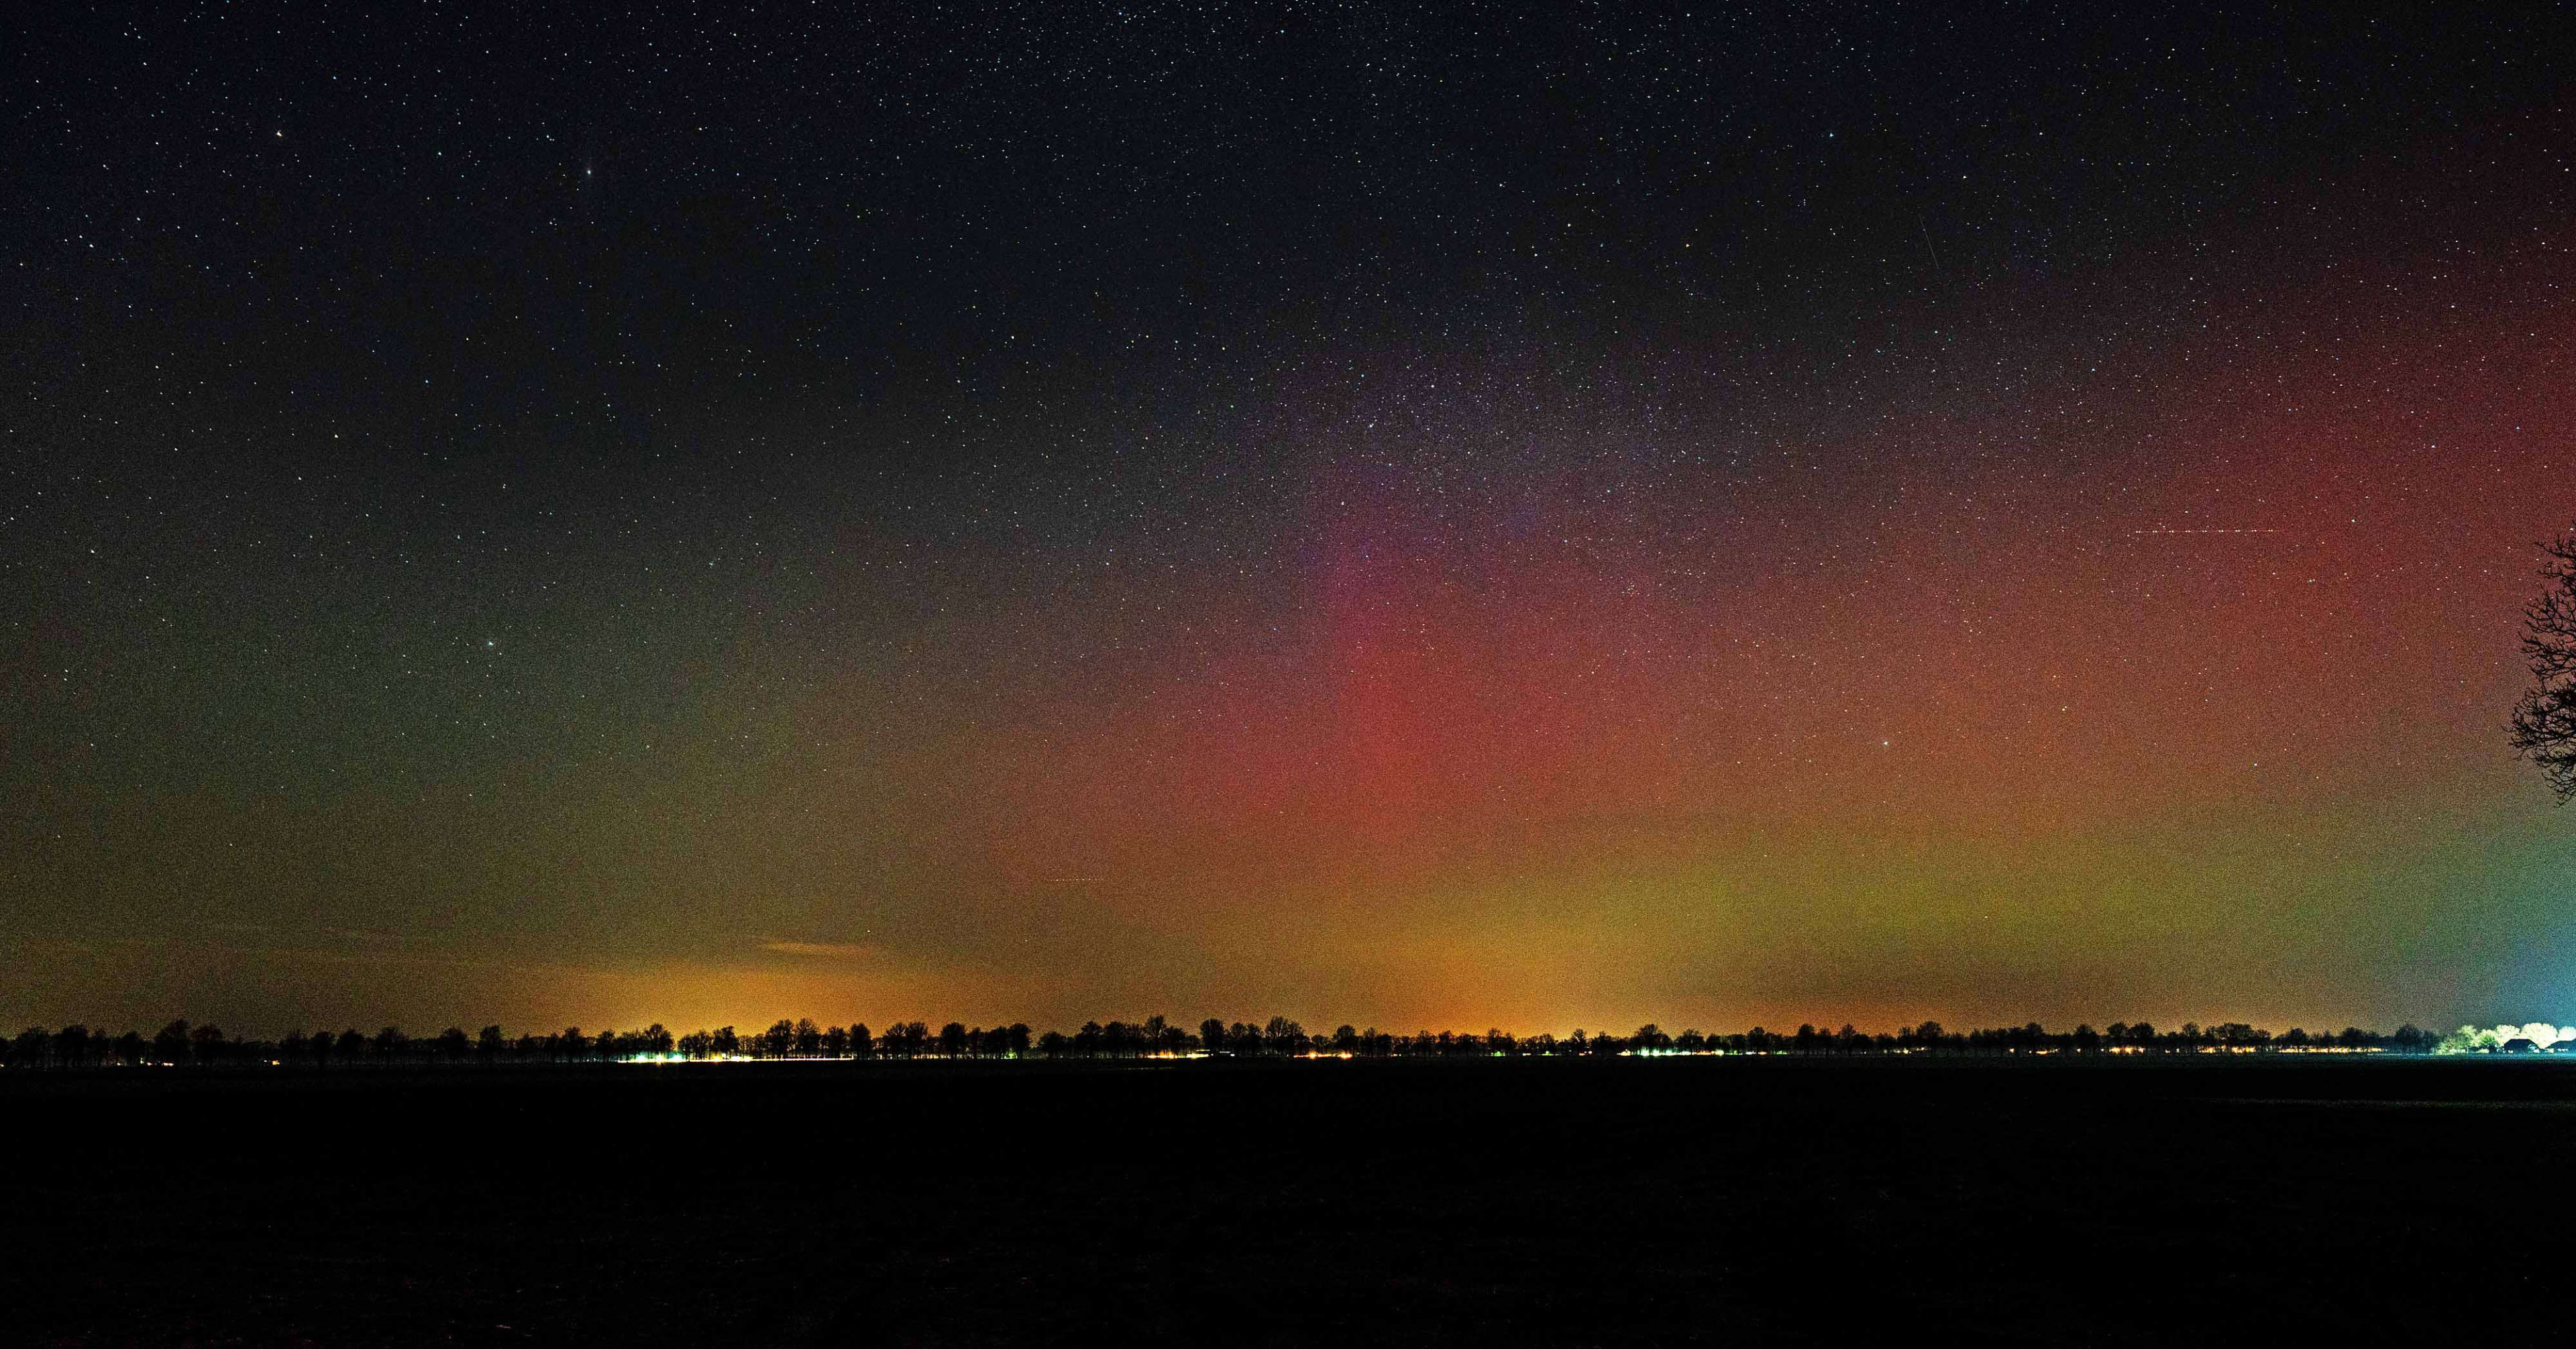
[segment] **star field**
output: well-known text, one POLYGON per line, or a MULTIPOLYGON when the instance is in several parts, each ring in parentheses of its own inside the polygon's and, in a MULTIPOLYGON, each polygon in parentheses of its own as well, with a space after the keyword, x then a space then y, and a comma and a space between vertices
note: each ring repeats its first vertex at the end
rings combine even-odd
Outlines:
POLYGON ((2533 543, 2573 516, 2568 134, 2555 12, 2330 16, 2263 6, 1758 7, 1712 14, 1536 7, 1009 5, 878 13, 195 7, 11 19, 0 543, 10 689, 0 752, 0 1016, 109 1023, 184 1013, 254 1028, 364 1018, 759 1024, 780 1015, 1066 1020, 1155 1012, 1486 1025, 2228 1017, 2361 1023, 2569 1017, 2566 823, 2502 746, 2533 543))

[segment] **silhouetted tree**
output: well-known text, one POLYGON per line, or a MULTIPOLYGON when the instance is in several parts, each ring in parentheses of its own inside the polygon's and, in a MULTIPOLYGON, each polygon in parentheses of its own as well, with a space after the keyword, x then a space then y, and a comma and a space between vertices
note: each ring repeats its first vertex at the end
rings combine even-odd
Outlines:
POLYGON ((1036 1037, 1025 1023, 977 1028, 949 1021, 934 1034, 923 1021, 897 1022, 875 1037, 862 1022, 845 1029, 782 1019, 748 1044, 730 1026, 676 1038, 659 1022, 639 1031, 584 1033, 576 1026, 554 1035, 525 1034, 512 1041, 494 1024, 472 1037, 453 1026, 432 1039, 410 1041, 394 1026, 375 1034, 292 1031, 277 1041, 229 1041, 218 1028, 174 1020, 149 1040, 131 1030, 114 1040, 75 1023, 55 1032, 32 1026, 0 1044, 0 1063, 12 1068, 83 1068, 110 1064, 329 1063, 370 1059, 380 1063, 494 1061, 506 1053, 570 1063, 677 1052, 690 1057, 860 1054, 873 1047, 890 1057, 1013 1058, 1074 1054, 1114 1058, 1205 1045, 1213 1054, 1273 1058, 1315 1053, 1378 1057, 1605 1056, 1636 1050, 1859 1054, 1925 1050, 1987 1054, 2121 1050, 2262 1052, 2311 1050, 2432 1052, 2441 1040, 2409 1024, 2388 1036, 2350 1025, 2335 1033, 2293 1027, 2280 1034, 2237 1021, 2160 1033, 2148 1023, 2112 1022, 2100 1033, 2085 1024, 2055 1035, 2036 1022, 1955 1033, 1932 1021, 1873 1036, 1847 1023, 1834 1032, 1803 1024, 1793 1037, 1756 1027, 1740 1035, 1669 1034, 1649 1022, 1626 1038, 1576 1030, 1562 1042, 1546 1032, 1520 1039, 1496 1026, 1480 1034, 1427 1030, 1401 1037, 1341 1024, 1328 1036, 1308 1035, 1296 1021, 1276 1015, 1262 1023, 1205 1021, 1197 1037, 1157 1015, 1142 1022, 1086 1022, 1074 1037, 1053 1031, 1036 1037))
POLYGON ((854 1057, 863 1058, 870 1057, 876 1052, 877 1042, 870 1029, 864 1022, 856 1022, 849 1028, 849 1044, 850 1052, 854 1057))
POLYGON ((2545 583, 2542 592, 2526 606, 2520 647, 2533 681, 2517 700, 2509 719, 2509 742, 2518 754, 2539 767, 2560 804, 2576 798, 2576 530, 2540 545, 2546 559, 2538 570, 2545 583))
POLYGON ((2213 1043, 2226 1048, 2241 1050, 2258 1047, 2269 1040, 2269 1034, 2244 1023, 2231 1022, 2212 1028, 2208 1033, 2213 1043))

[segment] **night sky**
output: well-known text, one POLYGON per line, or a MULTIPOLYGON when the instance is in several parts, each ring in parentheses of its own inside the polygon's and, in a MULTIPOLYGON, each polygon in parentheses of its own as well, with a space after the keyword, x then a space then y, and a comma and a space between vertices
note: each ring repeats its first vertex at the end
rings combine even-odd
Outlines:
POLYGON ((592 6, 26 6, 0 35, 0 619, 0 1022, 466 1026, 1226 1016, 1455 1029, 2242 1019, 2278 1026, 2576 1018, 2576 822, 2504 743, 2538 541, 2576 517, 2576 181, 2565 10, 2542 6, 2273 6, 1201 7, 974 4, 593 12, 592 6))

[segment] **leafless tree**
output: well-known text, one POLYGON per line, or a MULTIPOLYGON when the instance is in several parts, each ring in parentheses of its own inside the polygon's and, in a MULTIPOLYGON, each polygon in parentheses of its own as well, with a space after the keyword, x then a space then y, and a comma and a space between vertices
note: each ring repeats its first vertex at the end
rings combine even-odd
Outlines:
POLYGON ((2538 570, 2547 586, 2526 608, 2521 648, 2534 682, 2518 699, 2510 719, 2510 740, 2514 749, 2541 769, 2561 804, 2576 798, 2576 530, 2541 545, 2547 559, 2538 570))

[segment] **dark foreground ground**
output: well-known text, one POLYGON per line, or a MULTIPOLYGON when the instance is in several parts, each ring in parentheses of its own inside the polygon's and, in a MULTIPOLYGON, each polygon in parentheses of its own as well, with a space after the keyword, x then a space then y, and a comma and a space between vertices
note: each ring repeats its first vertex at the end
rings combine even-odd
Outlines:
POLYGON ((0 1334, 38 1343, 401 1343, 972 1344, 1105 1338, 1136 1343, 1434 1342, 1675 1345, 1853 1340, 2149 1343, 2270 1336, 2441 1343, 2502 1331, 2555 1340, 2576 1297, 2569 1180, 2576 1154, 2576 1063, 2503 1061, 1835 1062, 1705 1060, 1110 1066, 760 1065, 416 1073, 12 1075, 0 1085, 0 1334))

